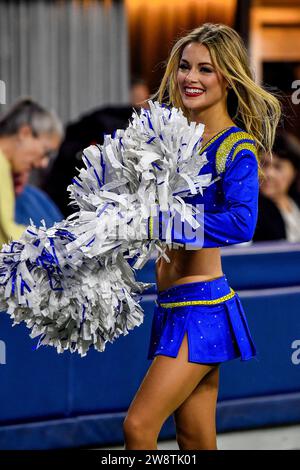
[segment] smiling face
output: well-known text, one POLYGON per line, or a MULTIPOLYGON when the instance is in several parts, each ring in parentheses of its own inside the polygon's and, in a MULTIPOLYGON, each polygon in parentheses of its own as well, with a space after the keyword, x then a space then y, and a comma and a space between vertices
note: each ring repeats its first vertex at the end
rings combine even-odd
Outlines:
POLYGON ((263 168, 265 176, 261 184, 261 190, 264 195, 272 199, 275 199, 283 195, 288 194, 289 189, 294 181, 296 174, 296 170, 292 163, 287 159, 280 158, 273 153, 272 163, 265 155, 262 158, 263 168))
POLYGON ((185 107, 191 110, 192 115, 198 114, 209 108, 221 106, 223 110, 226 106, 227 92, 226 90, 228 83, 221 74, 213 65, 208 48, 202 44, 193 42, 184 47, 182 54, 177 74, 177 82, 182 100, 185 107))

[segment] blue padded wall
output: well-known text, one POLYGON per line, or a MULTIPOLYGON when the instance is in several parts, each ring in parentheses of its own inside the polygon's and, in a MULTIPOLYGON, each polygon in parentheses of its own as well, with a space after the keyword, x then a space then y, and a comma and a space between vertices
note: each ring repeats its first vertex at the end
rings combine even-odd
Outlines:
MULTIPOLYGON (((31 339, 27 328, 23 325, 16 325, 13 329, 11 319, 4 313, 0 313, 0 401, 0 449, 39 449, 122 444, 122 424, 129 406, 151 362, 147 358, 154 301, 154 296, 151 291, 145 291, 142 303, 145 321, 126 335, 119 337, 113 344, 107 343, 105 351, 101 353, 91 350, 85 358, 66 352, 58 355, 53 348, 42 346, 36 350, 37 339, 31 339)), ((244 362, 237 359, 222 364, 221 370, 217 412, 217 428, 219 432, 234 429, 244 429, 275 424, 300 422, 300 244, 282 246, 277 244, 257 244, 246 248, 234 249, 226 248, 222 250, 223 271, 227 276, 231 285, 240 295, 259 354, 257 359, 244 362)), ((164 424, 160 434, 160 438, 176 438, 172 415, 164 424)), ((154 259, 139 274, 139 278, 147 282, 154 282, 154 259)))

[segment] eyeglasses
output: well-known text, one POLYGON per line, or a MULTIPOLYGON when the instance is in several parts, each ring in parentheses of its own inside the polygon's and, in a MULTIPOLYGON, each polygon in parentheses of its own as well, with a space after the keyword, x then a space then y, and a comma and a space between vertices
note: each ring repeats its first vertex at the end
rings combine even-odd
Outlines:
MULTIPOLYGON (((48 158, 46 159, 51 160, 55 159, 58 153, 58 150, 48 149, 43 152, 44 156, 44 158, 48 158)), ((38 139, 41 136, 36 131, 32 129, 32 135, 33 137, 38 139)))
POLYGON ((49 149, 44 152, 44 157, 45 157, 50 160, 51 160, 55 159, 58 153, 58 151, 56 150, 49 149))

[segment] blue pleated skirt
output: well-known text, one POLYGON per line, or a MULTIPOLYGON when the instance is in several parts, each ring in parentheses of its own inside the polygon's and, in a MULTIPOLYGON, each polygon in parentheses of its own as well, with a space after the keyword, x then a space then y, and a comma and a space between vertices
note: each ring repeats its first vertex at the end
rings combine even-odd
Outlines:
POLYGON ((257 356, 257 350, 252 338, 242 304, 238 295, 229 285, 225 273, 222 277, 202 282, 195 282, 176 285, 158 293, 155 304, 148 355, 148 359, 152 360, 158 354, 176 358, 185 333, 187 331, 188 347, 188 362, 203 363, 218 363, 241 357, 242 362, 257 356))

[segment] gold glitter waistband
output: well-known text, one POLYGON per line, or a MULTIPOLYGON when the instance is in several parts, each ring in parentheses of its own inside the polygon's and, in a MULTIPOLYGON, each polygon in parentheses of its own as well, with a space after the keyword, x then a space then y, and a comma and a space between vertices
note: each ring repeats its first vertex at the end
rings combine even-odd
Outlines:
POLYGON ((170 308, 183 306, 196 305, 206 305, 217 304, 225 301, 235 296, 235 292, 230 286, 230 293, 224 296, 211 300, 195 300, 178 302, 160 303, 158 303, 159 306, 165 308, 170 308))

